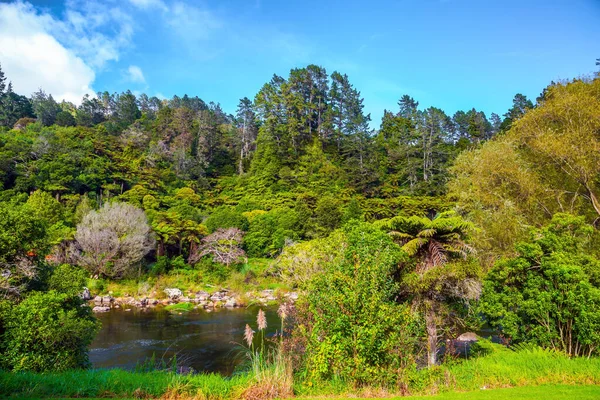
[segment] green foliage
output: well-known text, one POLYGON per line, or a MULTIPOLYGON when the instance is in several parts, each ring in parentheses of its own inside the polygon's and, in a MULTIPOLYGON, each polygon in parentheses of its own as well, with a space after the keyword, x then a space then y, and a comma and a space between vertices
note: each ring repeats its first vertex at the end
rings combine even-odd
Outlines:
POLYGON ((244 246, 249 256, 253 257, 272 256, 279 253, 285 244, 286 240, 290 241, 297 238, 296 228, 298 223, 298 217, 294 210, 286 208, 277 208, 266 213, 262 213, 252 216, 250 221, 248 231, 244 238, 244 246))
POLYGON ((182 312, 189 312, 193 310, 195 306, 191 303, 185 302, 186 303, 181 303, 171 304, 165 307, 165 309, 171 312, 179 313, 182 312))
POLYGON ((62 293, 52 290, 45 293, 33 292, 22 301, 2 313, 2 324, 5 330, 1 340, 2 354, 0 361, 3 369, 15 371, 63 371, 76 368, 84 368, 89 366, 87 348, 92 341, 99 327, 98 323, 88 307, 83 305, 78 295, 71 293, 62 293))
POLYGON ((48 289, 61 293, 76 295, 81 294, 86 284, 88 275, 85 270, 68 264, 61 264, 53 270, 48 282, 48 289))
POLYGON ((309 285, 306 299, 298 306, 302 322, 296 329, 294 333, 306 339, 305 374, 310 381, 338 377, 359 384, 393 384, 399 377, 398 372, 412 365, 416 338, 420 333, 420 327, 408 306, 394 301, 398 288, 393 278, 397 265, 403 258, 403 254, 388 236, 372 227, 365 224, 346 227, 347 245, 342 260, 326 264, 324 273, 315 275, 309 285))
POLYGON ((341 230, 337 230, 327 237, 298 243, 284 248, 281 254, 277 259, 275 266, 278 276, 285 282, 287 282, 294 286, 305 288, 312 278, 324 272, 326 265, 339 263, 344 257, 347 246, 346 237, 345 233, 341 230))
POLYGON ((319 227, 327 234, 340 226, 342 221, 342 213, 336 200, 331 197, 322 197, 317 202, 315 212, 315 220, 319 227))
POLYGON ((248 228, 248 220, 236 208, 229 206, 221 206, 214 210, 204 223, 211 233, 220 228, 228 228, 233 227, 238 228, 245 232, 248 228))
POLYGON ((500 260, 487 276, 479 309, 489 323, 515 343, 525 342, 563 351, 570 355, 597 355, 600 345, 600 260, 589 254, 588 247, 593 228, 585 223, 585 217, 575 217, 565 214, 556 214, 549 225, 541 229, 532 231, 529 241, 516 245, 517 257, 500 260))
POLYGON ((547 88, 544 100, 534 109, 521 94, 515 98, 515 105, 507 117, 512 127, 505 133, 475 149, 461 153, 451 171, 454 177, 449 184, 450 191, 470 217, 482 229, 477 239, 478 247, 485 251, 491 260, 499 254, 510 255, 516 242, 526 239, 530 227, 539 227, 549 222, 555 213, 562 212, 586 216, 588 222, 594 221, 600 214, 600 186, 595 178, 600 172, 598 158, 600 143, 597 133, 600 128, 600 122, 597 118, 600 107, 600 79, 590 81, 577 79, 567 84, 552 84, 547 88))

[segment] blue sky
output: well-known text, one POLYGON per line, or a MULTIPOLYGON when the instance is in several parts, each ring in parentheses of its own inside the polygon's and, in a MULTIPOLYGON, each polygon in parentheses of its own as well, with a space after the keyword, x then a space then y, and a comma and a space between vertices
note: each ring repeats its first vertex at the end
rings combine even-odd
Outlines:
POLYGON ((408 93, 423 105, 440 107, 448 113, 473 108, 501 114, 508 109, 515 93, 520 92, 534 99, 550 81, 590 74, 597 69, 593 61, 600 56, 600 0, 520 0, 507 0, 299 1, 246 0, 192 1, 149 0, 93 1, 70 0, 60 1, 0 2, 0 63, 17 90, 25 94, 40 86, 56 96, 74 101, 83 93, 100 90, 121 91, 126 89, 167 97, 177 94, 197 95, 206 101, 220 102, 226 111, 233 113, 240 97, 252 97, 274 73, 286 76, 290 69, 312 63, 324 66, 330 73, 336 70, 346 73, 365 98, 365 109, 372 114, 374 127, 378 126, 384 109, 396 110, 397 99, 408 93))

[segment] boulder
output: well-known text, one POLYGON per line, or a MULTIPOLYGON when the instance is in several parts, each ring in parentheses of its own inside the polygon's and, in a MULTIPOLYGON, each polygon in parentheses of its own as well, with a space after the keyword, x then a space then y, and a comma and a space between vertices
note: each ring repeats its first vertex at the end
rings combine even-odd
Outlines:
POLYGON ((106 312, 110 311, 110 307, 104 306, 96 306, 91 310, 94 312, 106 312))
POLYGON ((181 290, 177 288, 166 288, 164 291, 171 300, 175 300, 183 296, 183 294, 181 290))
POLYGON ((456 341, 465 342, 470 342, 477 341, 478 339, 478 335, 472 332, 467 332, 462 334, 456 338, 456 341))
POLYGON ((233 308, 237 306, 237 302, 235 298, 231 297, 225 302, 224 306, 228 308, 233 308))
POLYGON ((93 297, 92 296, 90 290, 86 287, 85 286, 81 296, 84 301, 87 301, 92 300, 93 297))

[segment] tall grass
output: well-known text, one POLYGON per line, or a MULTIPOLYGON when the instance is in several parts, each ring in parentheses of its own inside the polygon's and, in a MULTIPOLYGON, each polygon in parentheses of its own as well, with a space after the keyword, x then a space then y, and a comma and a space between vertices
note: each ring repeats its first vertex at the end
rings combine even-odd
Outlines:
MULTIPOLYGON (((259 340, 256 346, 252 329, 247 324, 245 338, 248 345, 244 350, 249 362, 251 375, 251 383, 239 396, 246 400, 259 400, 279 398, 288 398, 294 395, 293 389, 294 383, 292 366, 290 358, 285 355, 282 339, 282 334, 279 335, 279 340, 269 346, 265 341, 265 333, 267 326, 266 318, 262 309, 258 312, 257 321, 258 336, 259 340)), ((286 310, 283 305, 278 312, 281 319, 281 332, 283 332, 285 320, 287 315, 283 310, 286 310)))

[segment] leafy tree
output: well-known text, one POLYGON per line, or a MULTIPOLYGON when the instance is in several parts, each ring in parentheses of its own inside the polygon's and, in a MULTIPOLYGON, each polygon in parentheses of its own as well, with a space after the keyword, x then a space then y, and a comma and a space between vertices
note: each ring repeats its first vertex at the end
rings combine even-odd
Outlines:
POLYGON ((131 124, 136 120, 141 117, 141 113, 137 105, 136 98, 129 90, 128 91, 117 96, 115 100, 114 106, 115 114, 114 116, 118 122, 124 126, 127 126, 131 124))
POLYGON ((0 296, 7 298, 19 298, 38 277, 37 262, 45 255, 48 246, 45 226, 42 221, 31 215, 25 207, 6 203, 0 203, 0 296))
POLYGON ((56 125, 65 127, 70 126, 75 126, 76 124, 75 118, 73 116, 70 112, 66 111, 61 111, 56 114, 56 118, 55 121, 56 125))
POLYGON ((248 221, 240 212, 233 207, 227 206, 223 206, 216 208, 206 220, 205 224, 211 234, 220 228, 229 228, 234 227, 244 231, 248 229, 248 221))
POLYGON ((7 90, 4 94, 0 92, 0 126, 3 126, 11 128, 22 118, 30 118, 34 116, 32 106, 29 100, 24 96, 19 95, 13 92, 12 87, 12 83, 8 83, 7 90))
POLYGON ((239 101, 237 112, 237 116, 239 123, 238 130, 239 128, 239 151, 238 172, 240 175, 244 173, 244 161, 249 158, 253 151, 258 131, 254 109, 252 102, 246 97, 245 97, 239 101))
POLYGON ((439 331, 442 326, 451 327, 451 318, 443 319, 452 303, 477 299, 480 293, 479 270, 476 264, 461 261, 471 252, 471 248, 466 242, 474 226, 452 212, 438 214, 434 219, 415 216, 409 217, 399 216, 386 220, 377 221, 376 225, 385 231, 401 245, 403 250, 410 258, 403 262, 400 282, 403 289, 403 297, 412 302, 414 306, 424 314, 427 332, 427 356, 428 366, 437 364, 438 343, 442 336, 439 331))
POLYGON ((54 124, 56 119, 57 115, 61 110, 57 102, 53 98, 51 94, 47 95, 44 91, 40 89, 32 95, 31 101, 33 108, 33 110, 38 120, 45 126, 49 126, 54 124))
POLYGON ((154 242, 147 219, 143 211, 126 203, 107 203, 99 210, 90 212, 84 216, 81 223, 77 225, 75 257, 77 263, 90 271, 93 275, 118 279, 130 274, 134 271, 137 263, 153 248, 154 242))
POLYGON ((500 127, 501 131, 507 132, 511 128, 513 123, 523 116, 528 110, 533 108, 533 103, 525 96, 519 93, 515 95, 513 101, 513 105, 504 115, 504 119, 500 127))
POLYGON ((585 217, 576 217, 566 214, 556 214, 547 226, 532 231, 529 240, 516 245, 517 256, 499 261, 485 279, 479 310, 490 324, 514 343, 526 342, 565 352, 571 356, 588 356, 597 355, 600 347, 600 260, 590 254, 590 240, 595 229, 585 223, 585 217))
POLYGON ((530 226, 539 226, 550 220, 556 212, 566 212, 586 216, 590 222, 600 216, 600 187, 596 178, 600 172, 599 154, 600 142, 596 133, 600 128, 600 122, 596 116, 600 107, 600 79, 589 82, 579 81, 549 87, 546 100, 536 108, 530 110, 503 135, 485 143, 482 147, 460 154, 451 172, 455 175, 449 185, 451 194, 455 196, 482 230, 477 241, 478 245, 492 252, 499 248, 503 252, 510 252, 516 240, 522 239, 530 226))
POLYGON ((292 209, 274 209, 267 213, 263 213, 256 215, 250 220, 248 231, 244 239, 244 246, 250 256, 254 257, 273 256, 280 252, 287 240, 297 239, 297 235, 295 231, 298 219, 296 214, 292 209))
POLYGON ((333 197, 323 197, 318 200, 315 211, 315 219, 318 225, 327 233, 329 233, 341 225, 342 217, 342 213, 340 210, 338 202, 333 197))
POLYGON ((76 111, 75 118, 77 125, 82 126, 93 126, 99 124, 105 120, 105 112, 104 107, 101 101, 96 98, 91 98, 86 94, 83 98, 81 104, 76 111))

